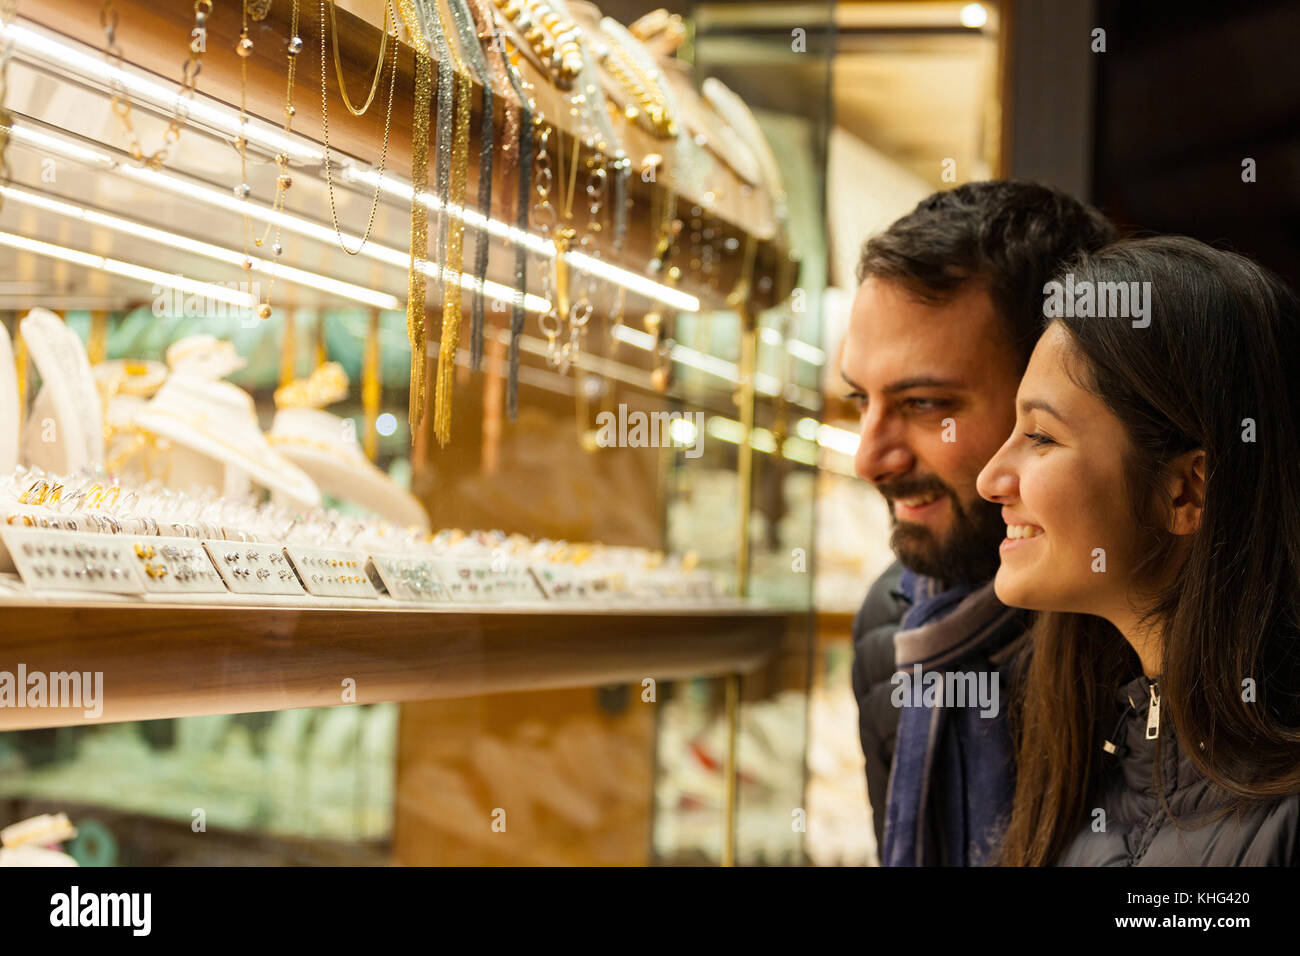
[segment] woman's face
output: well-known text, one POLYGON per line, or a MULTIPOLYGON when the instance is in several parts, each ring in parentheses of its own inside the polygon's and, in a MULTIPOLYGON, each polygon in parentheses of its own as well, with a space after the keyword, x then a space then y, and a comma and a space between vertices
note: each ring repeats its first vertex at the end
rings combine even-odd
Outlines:
POLYGON ((1122 465, 1130 444, 1121 423, 1096 396, 1076 385, 1069 371, 1078 379, 1082 362, 1063 327, 1057 322, 1049 327, 1037 344, 1017 393, 1017 419, 1014 431, 978 476, 977 489, 985 499, 1001 505, 1007 533, 1000 547, 1001 564, 995 579, 995 593, 1004 604, 1031 609, 1096 614, 1113 619, 1128 612, 1131 574, 1139 553, 1139 536, 1134 524, 1122 465))

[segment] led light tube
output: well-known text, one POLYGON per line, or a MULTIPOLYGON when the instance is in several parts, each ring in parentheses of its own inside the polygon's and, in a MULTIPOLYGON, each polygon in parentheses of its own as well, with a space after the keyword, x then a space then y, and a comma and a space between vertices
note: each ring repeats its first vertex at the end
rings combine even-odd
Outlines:
MULTIPOLYGON (((118 165, 115 171, 122 175, 252 218, 279 225, 292 232, 332 245, 338 241, 333 229, 288 213, 277 212, 263 205, 236 197, 223 191, 200 185, 170 174, 138 166, 118 165)), ((366 243, 360 254, 403 270, 409 269, 409 254, 372 240, 366 243)), ((485 296, 508 302, 513 301, 515 289, 491 280, 485 280, 481 289, 485 296)), ((544 313, 550 310, 550 301, 530 293, 523 298, 526 311, 544 313)), ((461 271, 457 280, 460 287, 477 292, 478 284, 472 275, 461 271)), ((426 260, 423 271, 433 277, 451 275, 439 266, 426 260)), ((344 233, 344 240, 350 244, 359 244, 361 238, 344 233)))
POLYGON ((825 364, 825 354, 823 350, 803 341, 794 338, 786 339, 778 329, 767 326, 761 329, 760 336, 762 341, 768 344, 779 346, 785 344, 787 351, 793 356, 809 364, 820 367, 825 364))
POLYGON ((822 424, 818 427, 817 443, 821 446, 848 456, 855 456, 859 442, 859 436, 853 432, 833 426, 822 424))
MULTIPOLYGON (((679 311, 698 312, 700 308, 699 298, 575 250, 566 253, 566 261, 576 269, 621 286, 643 297, 660 302, 679 311)), ((490 234, 509 242, 524 245, 530 252, 550 258, 555 256, 555 244, 534 234, 524 232, 469 209, 446 203, 448 211, 467 225, 487 230, 490 234)), ((408 203, 412 200, 413 190, 411 185, 387 174, 381 177, 374 171, 352 166, 345 168, 345 179, 378 188, 408 203)), ((424 204, 435 213, 445 205, 431 193, 425 193, 424 204)))
POLYGON ((301 163, 320 164, 324 159, 323 151, 307 144, 301 137, 287 136, 267 124, 250 117, 246 125, 240 123, 239 114, 230 108, 217 105, 198 94, 182 101, 178 89, 112 65, 100 56, 90 54, 45 33, 20 24, 12 24, 0 30, 14 49, 38 58, 60 70, 72 72, 100 83, 112 90, 119 86, 127 91, 132 98, 145 101, 172 113, 179 111, 203 124, 223 131, 234 137, 243 136, 275 153, 285 153, 301 163))
POLYGON ((81 145, 61 137, 57 137, 36 129, 11 124, 7 127, 0 126, 5 129, 13 140, 25 145, 61 155, 73 160, 107 168, 116 164, 113 158, 107 154, 81 145))
MULTIPOLYGON (((8 199, 66 217, 105 227, 121 233, 197 254, 238 267, 245 257, 242 252, 221 247, 133 221, 87 209, 67 202, 13 187, 0 186, 0 194, 8 199)), ((253 270, 300 285, 319 289, 382 309, 397 310, 402 304, 396 297, 279 263, 250 256, 253 270)))
POLYGON ((251 294, 209 283, 187 279, 181 276, 65 247, 0 231, 0 245, 21 250, 152 284, 160 285, 250 309, 257 306, 256 297, 251 294))

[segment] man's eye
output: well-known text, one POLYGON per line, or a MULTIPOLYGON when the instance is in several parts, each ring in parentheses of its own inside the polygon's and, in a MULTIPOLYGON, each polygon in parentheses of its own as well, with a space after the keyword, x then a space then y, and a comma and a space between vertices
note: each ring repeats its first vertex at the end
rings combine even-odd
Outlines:
POLYGON ((910 411, 921 412, 927 412, 949 407, 950 402, 942 399, 928 398, 911 398, 903 400, 901 404, 906 409, 910 411))
POLYGON ((1025 437, 1038 446, 1043 446, 1056 444, 1054 440, 1049 436, 1041 432, 1035 431, 1029 433, 1025 433, 1025 437))
POLYGON ((844 395, 845 401, 852 403, 859 409, 865 408, 867 401, 867 396, 861 392, 854 391, 844 395))

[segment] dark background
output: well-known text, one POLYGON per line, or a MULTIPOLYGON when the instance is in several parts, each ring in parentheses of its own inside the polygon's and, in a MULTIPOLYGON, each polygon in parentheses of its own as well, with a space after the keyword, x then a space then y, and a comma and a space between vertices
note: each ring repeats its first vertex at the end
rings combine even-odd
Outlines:
POLYGON ((1180 233, 1251 256, 1300 289, 1300 2, 1179 3, 1102 0, 1098 10, 1099 24, 1107 30, 1108 53, 1098 58, 1094 123, 1093 201, 1121 225, 1133 230, 1180 233), (1256 183, 1242 183, 1242 159, 1256 160, 1256 183))

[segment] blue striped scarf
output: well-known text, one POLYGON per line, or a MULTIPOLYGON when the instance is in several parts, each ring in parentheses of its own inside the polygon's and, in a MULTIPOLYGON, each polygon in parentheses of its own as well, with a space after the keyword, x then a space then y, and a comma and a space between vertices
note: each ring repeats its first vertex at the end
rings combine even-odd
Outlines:
POLYGON ((912 602, 895 637, 896 668, 911 680, 918 663, 922 672, 988 674, 986 680, 999 680, 999 707, 995 716, 982 716, 979 707, 926 704, 901 707, 887 802, 882 866, 975 866, 987 861, 1008 815, 1014 790, 1014 759, 1005 716, 1009 689, 1001 653, 1028 626, 1025 613, 999 603, 991 582, 979 588, 943 588, 938 582, 907 571, 899 587, 912 602))

